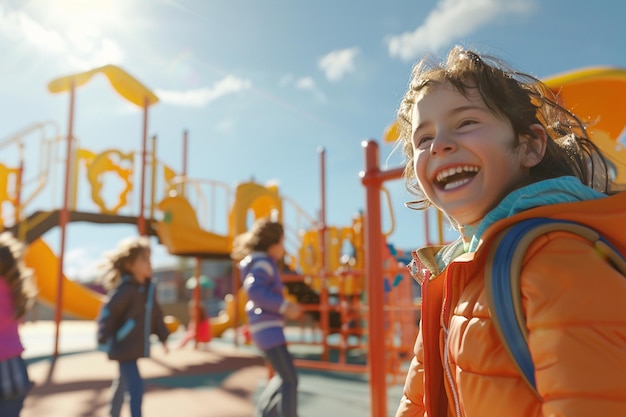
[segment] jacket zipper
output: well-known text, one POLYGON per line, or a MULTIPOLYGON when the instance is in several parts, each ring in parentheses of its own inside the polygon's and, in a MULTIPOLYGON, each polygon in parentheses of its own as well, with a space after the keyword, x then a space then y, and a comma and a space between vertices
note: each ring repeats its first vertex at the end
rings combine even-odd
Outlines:
POLYGON ((441 321, 444 332, 444 368, 446 377, 448 381, 453 398, 455 413, 456 417, 462 417, 458 395, 455 382, 452 373, 449 362, 449 352, 448 347, 449 335, 449 331, 446 320, 448 316, 449 304, 449 294, 451 289, 451 285, 449 277, 452 276, 451 271, 451 265, 449 265, 446 275, 446 292, 444 296, 441 321))

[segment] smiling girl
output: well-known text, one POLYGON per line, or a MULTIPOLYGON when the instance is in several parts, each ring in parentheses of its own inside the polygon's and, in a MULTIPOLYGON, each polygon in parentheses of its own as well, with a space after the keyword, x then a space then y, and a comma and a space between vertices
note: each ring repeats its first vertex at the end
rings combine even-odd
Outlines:
POLYGON ((605 160, 587 136, 586 129, 576 116, 559 105, 547 87, 535 78, 509 69, 494 59, 456 46, 441 65, 424 59, 415 66, 410 84, 397 113, 406 163, 405 177, 408 190, 418 198, 411 206, 421 209, 432 206, 442 211, 459 234, 458 240, 446 246, 423 248, 415 252, 411 270, 423 288, 422 319, 402 399, 396 416, 481 417, 626 415, 626 315, 620 307, 626 298, 626 279, 604 258, 599 256, 592 243, 569 232, 553 231, 533 241, 523 260, 521 274, 522 308, 525 317, 529 348, 535 370, 536 394, 524 381, 497 334, 487 304, 484 277, 487 253, 497 233, 526 218, 543 217, 572 220, 599 229, 609 240, 622 238, 616 247, 624 254, 623 223, 607 223, 607 214, 624 213, 626 193, 616 193, 616 185, 611 183, 605 160))

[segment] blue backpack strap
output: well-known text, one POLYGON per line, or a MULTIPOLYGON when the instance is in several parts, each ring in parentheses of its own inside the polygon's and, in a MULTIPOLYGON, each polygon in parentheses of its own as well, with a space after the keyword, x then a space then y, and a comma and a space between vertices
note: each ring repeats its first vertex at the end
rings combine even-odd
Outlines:
POLYGON ((592 229, 574 222, 545 218, 535 218, 522 221, 501 232, 495 239, 489 251, 485 271, 485 288, 490 316, 505 349, 509 353, 522 376, 536 395, 539 396, 536 390, 534 366, 527 342, 528 336, 522 304, 520 276, 522 263, 526 250, 537 237, 546 233, 559 230, 573 233, 593 242, 596 250, 601 255, 623 274, 626 275, 626 259, 607 241, 592 229))

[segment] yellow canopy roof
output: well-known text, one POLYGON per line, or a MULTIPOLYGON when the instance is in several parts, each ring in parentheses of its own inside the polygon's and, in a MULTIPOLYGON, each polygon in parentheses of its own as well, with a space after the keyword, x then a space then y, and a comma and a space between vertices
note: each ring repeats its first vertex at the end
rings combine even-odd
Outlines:
POLYGON ((626 125, 626 69, 607 67, 592 67, 565 73, 548 78, 543 82, 557 94, 562 105, 575 114, 584 122, 590 124, 589 131, 605 131, 613 140, 617 140, 626 125))
POLYGON ((117 66, 111 65, 105 65, 85 72, 66 76, 52 80, 48 85, 48 90, 52 93, 66 92, 70 90, 73 81, 75 87, 79 87, 85 84, 90 80, 92 76, 98 73, 103 73, 109 80, 114 89, 125 99, 143 108, 145 103, 149 106, 154 104, 159 101, 158 97, 150 90, 129 74, 117 66))

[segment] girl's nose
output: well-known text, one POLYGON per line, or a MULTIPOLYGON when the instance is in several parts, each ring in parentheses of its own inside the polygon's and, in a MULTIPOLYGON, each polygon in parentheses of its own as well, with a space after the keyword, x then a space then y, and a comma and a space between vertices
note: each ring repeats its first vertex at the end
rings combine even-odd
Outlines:
POLYGON ((430 154, 433 156, 443 154, 449 152, 453 152, 457 149, 457 145, 452 135, 444 133, 438 133, 433 140, 431 144, 430 150, 430 154))

